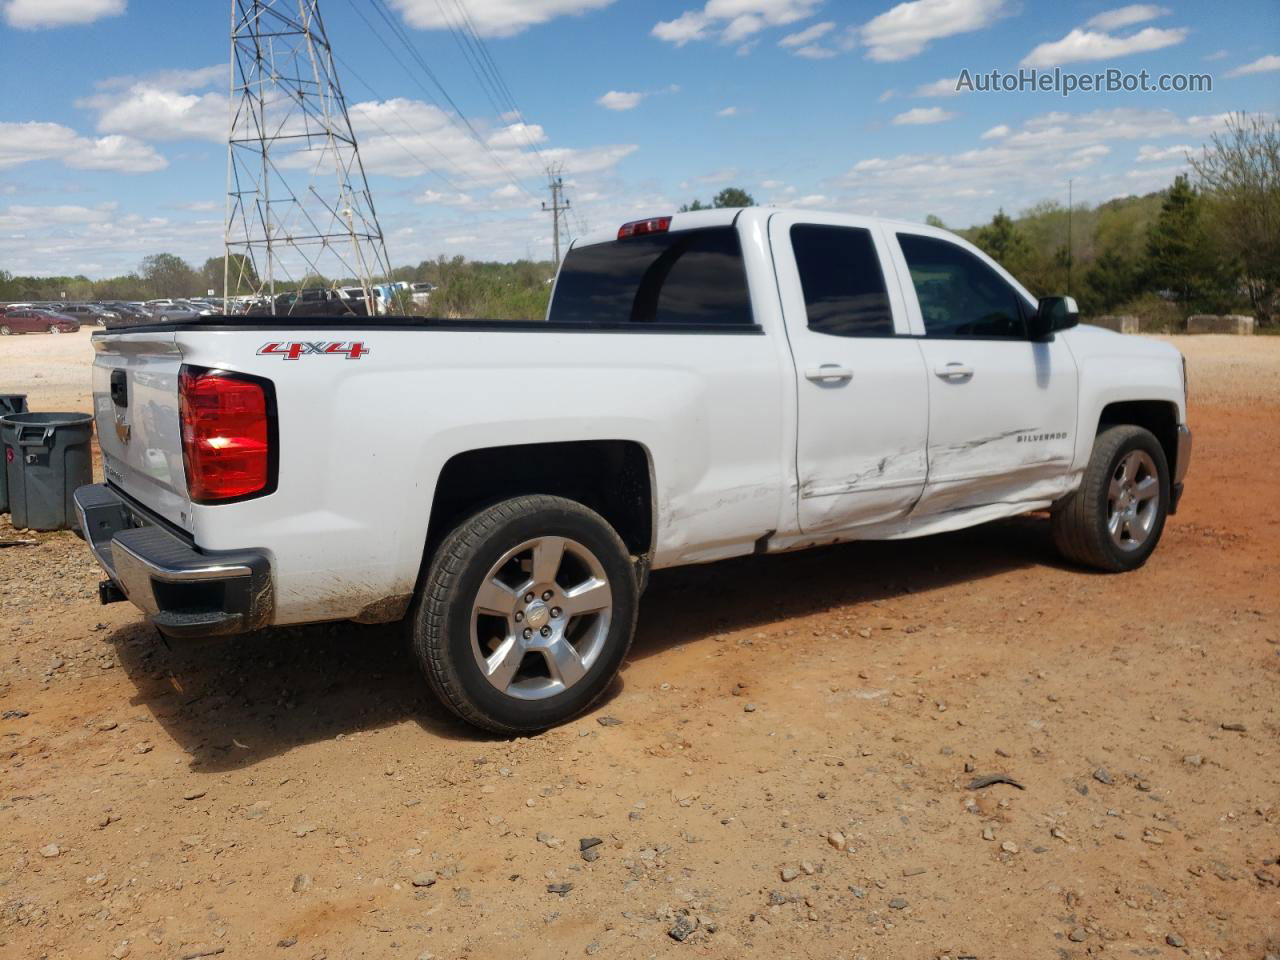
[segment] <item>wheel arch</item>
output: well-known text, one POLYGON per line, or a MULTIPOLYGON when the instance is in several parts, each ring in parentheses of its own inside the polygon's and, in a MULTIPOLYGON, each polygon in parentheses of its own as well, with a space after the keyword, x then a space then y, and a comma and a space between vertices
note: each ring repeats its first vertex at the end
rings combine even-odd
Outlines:
POLYGON ((635 559, 642 583, 654 548, 656 511, 653 458, 647 447, 634 440, 598 439, 487 447, 460 452, 449 458, 440 471, 430 513, 422 569, 426 569, 439 544, 463 520, 488 506, 511 497, 540 494, 559 496, 583 504, 602 516, 614 528, 635 559))
POLYGON ((1159 400, 1130 400, 1109 403, 1101 410, 1095 432, 1095 436, 1110 427, 1121 425, 1134 425, 1148 430, 1156 437, 1165 455, 1171 477, 1177 476, 1178 436, 1179 411, 1176 404, 1159 400))

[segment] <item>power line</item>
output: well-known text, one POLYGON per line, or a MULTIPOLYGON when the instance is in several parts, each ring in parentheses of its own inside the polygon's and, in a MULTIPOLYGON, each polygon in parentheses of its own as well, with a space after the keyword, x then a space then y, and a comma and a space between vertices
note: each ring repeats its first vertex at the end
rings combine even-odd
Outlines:
POLYGON ((485 90, 490 103, 499 115, 509 115, 514 117, 527 144, 544 160, 536 140, 529 131, 529 126, 488 46, 478 32, 463 0, 448 0, 456 10, 461 30, 456 26, 444 5, 447 0, 436 0, 437 7, 448 25, 459 47, 477 79, 485 90))
MULTIPOLYGON (((374 10, 387 26, 448 104, 478 145, 487 153, 494 164, 508 180, 522 190, 533 200, 537 199, 510 170, 478 130, 441 82, 393 14, 387 9, 383 0, 370 0, 374 10)), ((428 98, 443 112, 447 112, 435 97, 428 93, 428 98)), ((348 1, 368 25, 368 21, 360 12, 355 0, 348 1)), ((369 24, 381 43, 389 48, 381 34, 369 24)), ((396 61, 418 82, 411 72, 397 56, 396 61)), ((425 87, 419 82, 419 86, 425 91, 425 87)))

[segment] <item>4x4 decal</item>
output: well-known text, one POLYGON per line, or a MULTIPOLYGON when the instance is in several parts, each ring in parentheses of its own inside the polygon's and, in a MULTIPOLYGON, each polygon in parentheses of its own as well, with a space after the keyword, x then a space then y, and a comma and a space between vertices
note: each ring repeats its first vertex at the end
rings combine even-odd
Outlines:
POLYGON ((372 352, 364 342, 353 342, 335 341, 333 342, 271 342, 264 345, 257 351, 257 355, 280 356, 287 360, 297 360, 304 356, 322 355, 327 356, 341 355, 350 360, 357 360, 372 352))

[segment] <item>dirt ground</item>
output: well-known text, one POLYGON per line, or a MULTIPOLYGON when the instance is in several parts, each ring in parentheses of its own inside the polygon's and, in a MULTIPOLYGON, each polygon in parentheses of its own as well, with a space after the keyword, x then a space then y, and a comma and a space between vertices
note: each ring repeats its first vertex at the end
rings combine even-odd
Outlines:
MULTIPOLYGON (((97 606, 98 571, 72 534, 38 535, 39 546, 0 549, 0 958, 539 958, 982 958, 1184 957, 1259 960, 1280 952, 1280 346, 1280 339, 1179 338, 1190 364, 1196 449, 1183 508, 1145 569, 1122 577, 1081 572, 1056 560, 1040 517, 919 541, 857 545, 659 573, 645 598, 636 649, 606 700, 579 721, 541 736, 507 742, 478 735, 432 701, 395 629, 332 625, 206 643, 165 645, 128 604, 97 606), (968 786, 986 774, 1006 774, 1021 785, 968 786)), ((0 342, 0 391, 27 391, 38 408, 87 409, 87 334, 0 342)))

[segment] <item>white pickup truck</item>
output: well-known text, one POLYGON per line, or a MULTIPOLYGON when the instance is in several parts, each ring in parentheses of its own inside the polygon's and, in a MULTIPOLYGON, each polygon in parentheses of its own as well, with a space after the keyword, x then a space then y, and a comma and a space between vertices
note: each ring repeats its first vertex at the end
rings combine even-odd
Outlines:
POLYGON ((1080 325, 1070 298, 1035 299, 979 250, 944 230, 871 218, 758 208, 681 214, 633 223, 574 244, 560 270, 545 322, 219 317, 95 333, 94 399, 106 482, 77 492, 81 529, 107 573, 102 601, 131 600, 171 637, 211 635, 319 621, 404 622, 427 678, 446 703, 468 721, 503 734, 545 729, 588 708, 626 657, 649 570, 846 541, 924 536, 1034 511, 1051 511, 1046 527, 1070 560, 1107 571, 1133 570, 1149 558, 1180 495, 1190 455, 1184 362, 1172 346, 1080 325))

